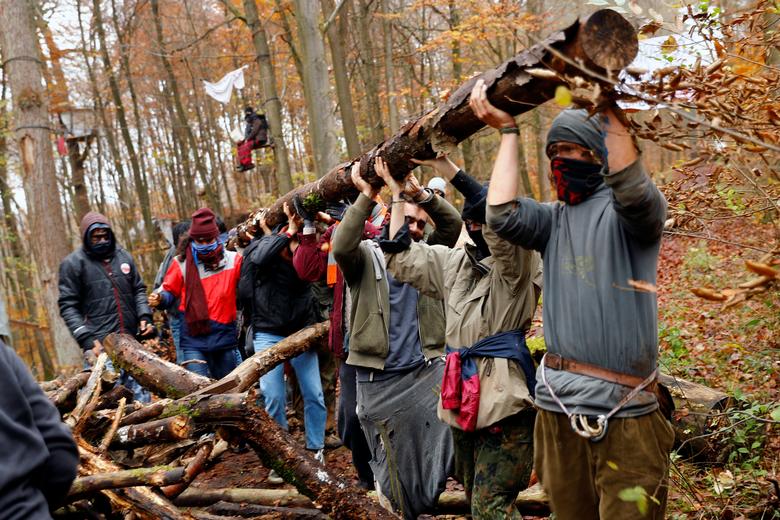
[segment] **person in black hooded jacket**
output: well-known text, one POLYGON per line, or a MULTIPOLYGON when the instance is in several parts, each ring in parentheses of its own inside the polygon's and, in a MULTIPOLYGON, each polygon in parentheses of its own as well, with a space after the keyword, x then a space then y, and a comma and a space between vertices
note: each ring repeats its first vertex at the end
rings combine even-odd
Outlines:
POLYGON ((59 270, 59 303, 60 314, 74 337, 85 352, 91 351, 97 356, 102 350, 102 341, 109 333, 120 332, 132 335, 151 333, 152 312, 147 302, 146 287, 141 278, 130 254, 116 244, 115 236, 106 217, 96 212, 88 212, 82 220, 79 228, 83 243, 81 247, 69 255, 61 262, 59 270))

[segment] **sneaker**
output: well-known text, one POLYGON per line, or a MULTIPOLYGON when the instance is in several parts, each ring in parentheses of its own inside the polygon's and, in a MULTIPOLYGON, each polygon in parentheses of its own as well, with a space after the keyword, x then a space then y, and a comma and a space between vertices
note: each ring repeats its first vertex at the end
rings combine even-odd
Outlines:
POLYGON ((325 449, 337 449, 343 445, 340 439, 336 436, 331 434, 326 437, 325 442, 325 449))
POLYGON ((325 464, 324 455, 324 449, 320 449, 318 450, 308 450, 313 452, 313 455, 316 461, 317 460, 320 464, 324 465, 325 464))
POLYGON ((276 471, 272 469, 269 473, 266 479, 266 481, 270 484, 279 485, 277 484, 282 484, 284 483, 284 479, 279 476, 276 471))

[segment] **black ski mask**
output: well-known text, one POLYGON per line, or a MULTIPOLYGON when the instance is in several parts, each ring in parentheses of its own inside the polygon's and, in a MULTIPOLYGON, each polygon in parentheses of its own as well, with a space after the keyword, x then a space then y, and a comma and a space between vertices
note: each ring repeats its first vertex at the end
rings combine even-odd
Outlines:
POLYGON ((486 222, 486 200, 488 188, 486 184, 476 197, 470 197, 465 200, 461 216, 462 220, 467 223, 466 228, 468 235, 477 248, 477 260, 479 261, 491 255, 489 247, 483 236, 482 229, 486 222), (480 224, 479 229, 472 229, 468 222, 473 223, 480 224))

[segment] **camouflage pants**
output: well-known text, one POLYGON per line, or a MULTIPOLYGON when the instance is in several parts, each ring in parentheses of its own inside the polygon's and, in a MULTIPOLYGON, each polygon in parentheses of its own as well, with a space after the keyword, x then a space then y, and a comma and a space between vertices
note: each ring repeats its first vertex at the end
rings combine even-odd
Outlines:
POLYGON ((527 486, 533 465, 533 435, 535 410, 527 409, 500 421, 491 426, 472 432, 466 432, 452 427, 455 450, 455 466, 456 476, 464 486, 471 505, 472 516, 476 519, 523 519, 514 503, 518 493, 527 486))

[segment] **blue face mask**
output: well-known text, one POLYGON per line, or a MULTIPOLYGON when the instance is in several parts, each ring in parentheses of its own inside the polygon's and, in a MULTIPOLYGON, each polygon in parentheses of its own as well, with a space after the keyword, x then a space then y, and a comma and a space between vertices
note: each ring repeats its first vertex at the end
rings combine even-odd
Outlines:
POLYGON ((193 241, 192 244, 193 252, 200 255, 205 255, 214 251, 218 248, 220 244, 218 240, 216 240, 212 243, 208 244, 199 244, 193 241))

